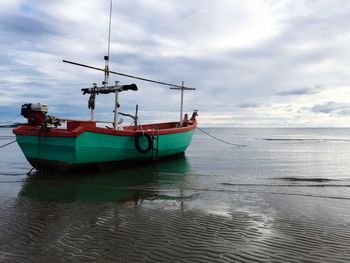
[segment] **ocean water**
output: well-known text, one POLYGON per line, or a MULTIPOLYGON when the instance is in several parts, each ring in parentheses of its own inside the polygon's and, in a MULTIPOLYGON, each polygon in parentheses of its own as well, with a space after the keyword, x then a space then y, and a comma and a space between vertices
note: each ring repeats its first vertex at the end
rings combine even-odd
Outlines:
MULTIPOLYGON (((235 147, 218 141, 197 130, 191 145, 183 156, 153 163, 133 166, 123 165, 96 172, 68 174, 25 175, 31 169, 16 143, 0 149, 0 262, 228 262, 350 262, 350 129, 340 128, 329 129, 323 128, 256 129, 250 128, 204 128, 205 131, 225 141, 245 145, 244 147, 235 147)), ((0 145, 15 140, 10 129, 0 129, 0 145)))

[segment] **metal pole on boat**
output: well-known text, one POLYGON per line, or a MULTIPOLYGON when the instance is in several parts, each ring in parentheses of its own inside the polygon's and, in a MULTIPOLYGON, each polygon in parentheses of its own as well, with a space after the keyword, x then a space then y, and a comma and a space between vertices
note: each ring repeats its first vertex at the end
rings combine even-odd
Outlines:
POLYGON ((95 110, 93 109, 91 109, 91 121, 94 121, 95 114, 95 110))
MULTIPOLYGON (((89 108, 91 108, 91 121, 94 121, 95 117, 95 109, 96 105, 95 101, 96 97, 96 94, 91 94, 89 100, 89 108)), ((93 88, 97 88, 97 83, 93 83, 93 88)))
POLYGON ((104 56, 105 64, 104 75, 104 79, 103 84, 106 89, 108 87, 109 75, 109 64, 110 48, 111 32, 112 14, 112 0, 110 2, 109 24, 108 37, 107 55, 108 56, 104 56))
POLYGON ((195 88, 189 88, 184 86, 184 81, 182 81, 182 86, 175 85, 171 85, 174 86, 169 89, 176 90, 181 90, 181 98, 180 115, 180 126, 182 126, 183 122, 183 104, 184 94, 184 90, 195 90, 195 88), (174 87, 175 86, 177 87, 174 87))
POLYGON ((183 107, 184 91, 184 81, 182 81, 181 95, 181 99, 180 114, 180 128, 183 124, 183 107))
POLYGON ((115 111, 114 118, 114 127, 117 131, 119 127, 118 126, 118 120, 119 108, 118 110, 119 102, 119 90, 118 92, 119 87, 119 83, 117 80, 115 83, 116 90, 115 93, 115 106, 114 113, 115 111))

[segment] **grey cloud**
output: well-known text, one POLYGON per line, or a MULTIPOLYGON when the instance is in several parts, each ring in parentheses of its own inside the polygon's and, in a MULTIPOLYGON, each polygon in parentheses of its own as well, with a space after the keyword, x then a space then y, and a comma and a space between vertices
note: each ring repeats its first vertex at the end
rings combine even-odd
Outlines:
POLYGON ((350 115, 350 103, 339 103, 332 101, 327 102, 322 104, 317 104, 310 108, 306 108, 306 107, 303 108, 299 111, 303 111, 305 110, 310 111, 316 113, 333 114, 342 116, 346 116, 350 115))
POLYGON ((34 39, 41 36, 45 36, 49 34, 58 34, 57 28, 54 26, 58 24, 53 17, 48 17, 45 13, 37 11, 27 9, 23 10, 22 8, 21 13, 3 14, 0 18, 0 29, 2 34, 6 34, 12 37, 19 37, 22 41, 22 39, 27 38, 34 39))
POLYGON ((243 104, 239 104, 238 107, 243 108, 256 108, 262 105, 259 103, 241 103, 243 104))
POLYGON ((337 114, 343 116, 350 116, 350 107, 349 105, 349 109, 345 109, 338 112, 337 114))
POLYGON ((338 104, 333 101, 328 102, 323 104, 317 104, 310 108, 311 111, 317 113, 330 113, 338 109, 339 108, 339 104, 338 104))
POLYGON ((319 93, 321 90, 321 86, 316 85, 315 87, 308 87, 298 88, 276 92, 275 95, 284 96, 302 95, 306 95, 315 94, 319 93))

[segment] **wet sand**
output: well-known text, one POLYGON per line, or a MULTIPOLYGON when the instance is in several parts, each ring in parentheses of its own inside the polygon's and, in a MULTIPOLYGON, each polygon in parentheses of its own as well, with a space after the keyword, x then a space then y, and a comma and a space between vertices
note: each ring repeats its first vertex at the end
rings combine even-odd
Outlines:
MULTIPOLYGON (((110 179, 80 178, 73 180, 65 178, 29 178, 17 199, 0 203, 0 262, 78 262, 82 261, 99 262, 348 262, 350 257, 350 217, 347 200, 285 195, 266 193, 239 193, 201 189, 187 189, 180 179, 183 175, 157 173, 148 181, 137 181, 135 185, 128 185, 118 176, 119 185, 112 185, 110 179), (46 187, 46 193, 40 191, 46 187)), ((193 178, 199 175, 186 175, 193 178)))

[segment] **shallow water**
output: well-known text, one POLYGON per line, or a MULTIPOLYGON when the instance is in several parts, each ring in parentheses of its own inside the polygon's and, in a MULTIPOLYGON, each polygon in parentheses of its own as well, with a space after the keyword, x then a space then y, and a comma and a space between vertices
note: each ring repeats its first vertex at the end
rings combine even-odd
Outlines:
MULTIPOLYGON (((0 262, 74 262, 78 261, 107 262, 350 262, 350 129, 210 129, 204 130, 228 142, 247 145, 246 147, 235 147, 216 141, 197 130, 192 143, 184 156, 146 165, 128 166, 124 165, 97 172, 70 175, 54 174, 27 176, 30 166, 15 143, 0 150, 0 262)), ((0 129, 0 143, 4 144, 14 139, 9 129, 0 129)))

